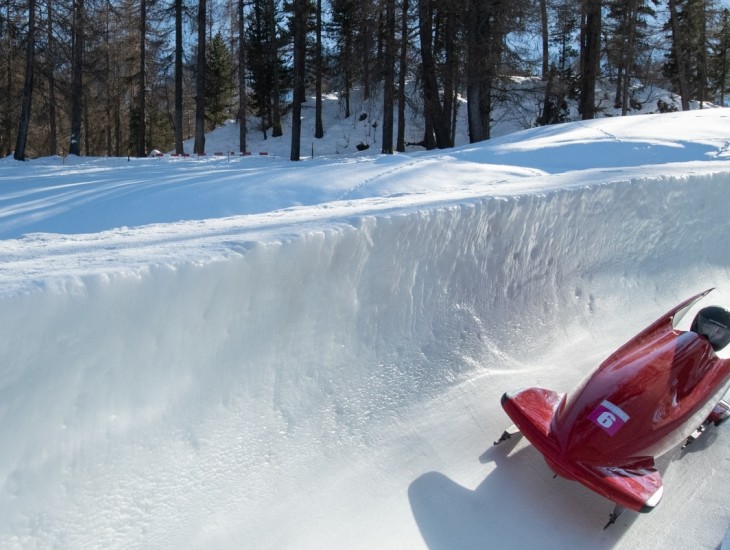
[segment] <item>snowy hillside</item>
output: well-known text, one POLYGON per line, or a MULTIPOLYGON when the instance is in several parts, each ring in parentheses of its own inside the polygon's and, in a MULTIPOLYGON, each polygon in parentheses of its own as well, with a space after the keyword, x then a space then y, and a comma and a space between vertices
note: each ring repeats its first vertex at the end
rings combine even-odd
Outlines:
MULTIPOLYGON (((351 116, 347 118, 344 100, 334 94, 324 95, 322 105, 322 114, 325 136, 315 140, 315 97, 309 97, 302 107, 301 156, 307 158, 350 156, 367 156, 380 153, 382 145, 382 91, 364 99, 360 89, 354 89, 351 94, 350 107, 351 116), (358 146, 365 147, 364 151, 358 150, 358 146)), ((493 107, 491 137, 501 137, 534 127, 538 116, 538 108, 544 100, 544 83, 536 78, 514 78, 504 84, 504 92, 493 107)), ((254 156, 263 155, 289 158, 291 144, 290 117, 283 120, 283 137, 271 138, 271 131, 261 132, 260 118, 249 116, 247 124, 247 151, 254 156)), ((638 108, 629 111, 630 116, 660 113, 659 104, 671 109, 682 110, 679 97, 663 89, 650 86, 634 86, 631 97, 638 108)), ((232 119, 206 136, 205 148, 207 155, 236 155, 239 150, 240 129, 232 119)), ((407 151, 422 151, 423 147, 418 145, 424 138, 424 117, 412 107, 421 103, 420 90, 413 90, 409 84, 409 99, 406 110, 405 139, 407 151)), ((600 81, 596 88, 597 117, 619 117, 622 111, 614 107, 615 86, 607 81, 600 81)), ((457 103, 454 143, 458 146, 469 144, 466 102, 461 98, 457 103)), ((577 121, 581 119, 576 101, 566 98, 566 120, 577 121)), ((193 152, 194 138, 184 142, 184 150, 189 153, 193 152)), ((691 102, 691 109, 700 109, 699 102, 691 102)), ((705 101, 705 106, 713 106, 705 101)))
POLYGON ((453 150, 386 156, 371 154, 327 155, 293 164, 277 156, 129 159, 51 159, 0 163, 0 508, 0 548, 616 548, 719 547, 727 531, 730 435, 726 428, 679 460, 662 462, 666 496, 650 515, 624 514, 610 530, 601 530, 612 504, 577 484, 554 478, 537 452, 523 441, 512 447, 490 446, 508 422, 498 402, 503 391, 536 384, 567 392, 616 347, 685 297, 715 285, 712 301, 730 306, 730 151, 730 110, 716 109, 655 116, 614 118, 529 130, 453 150))

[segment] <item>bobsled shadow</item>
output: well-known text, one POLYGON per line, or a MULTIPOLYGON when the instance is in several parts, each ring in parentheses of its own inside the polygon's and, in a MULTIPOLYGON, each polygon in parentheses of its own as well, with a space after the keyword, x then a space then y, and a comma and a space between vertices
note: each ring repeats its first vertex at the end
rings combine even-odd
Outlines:
POLYGON ((576 483, 553 477, 537 451, 527 446, 499 459, 496 451, 488 451, 480 457, 480 461, 494 461, 498 466, 474 489, 465 488, 438 471, 425 473, 412 482, 407 491, 413 515, 426 545, 432 550, 502 548, 560 548, 573 547, 610 548, 616 545, 637 515, 627 511, 614 525, 604 532, 603 527, 613 506, 607 501, 576 483))
POLYGON ((522 437, 517 436, 502 442, 497 447, 496 443, 488 447, 483 454, 479 456, 479 463, 486 464, 493 462, 499 464, 508 458, 508 456, 519 443, 522 439, 522 437))

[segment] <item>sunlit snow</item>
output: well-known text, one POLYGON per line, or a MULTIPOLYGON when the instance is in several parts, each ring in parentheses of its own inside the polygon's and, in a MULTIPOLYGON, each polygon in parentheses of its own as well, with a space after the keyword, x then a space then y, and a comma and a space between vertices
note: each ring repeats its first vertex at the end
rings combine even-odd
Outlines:
MULTIPOLYGON (((257 141, 253 156, 123 159, 49 158, 24 163, 0 162, 0 548, 434 548, 718 548, 727 531, 730 436, 724 427, 684 456, 663 459, 664 500, 650 515, 624 514, 610 530, 601 531, 613 504, 575 483, 554 478, 538 453, 524 441, 513 447, 491 447, 509 421, 498 404, 503 391, 536 384, 567 392, 616 347, 684 298, 715 285, 710 301, 730 306, 730 109, 711 109, 680 113, 604 119, 529 130, 449 150, 389 155, 340 151, 342 134, 314 144, 326 153, 295 163, 288 161, 288 141, 257 141)), ((233 124, 208 136, 208 148, 228 151, 238 128, 233 124)))

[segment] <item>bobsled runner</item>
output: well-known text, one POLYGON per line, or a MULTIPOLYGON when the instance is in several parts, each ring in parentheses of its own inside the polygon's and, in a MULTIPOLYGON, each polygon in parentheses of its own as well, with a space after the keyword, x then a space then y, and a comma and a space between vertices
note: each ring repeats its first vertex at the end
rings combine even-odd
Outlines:
POLYGON ((625 509, 648 513, 659 503, 663 492, 662 478, 655 465, 656 458, 677 446, 691 444, 707 429, 720 424, 730 417, 730 405, 722 400, 730 385, 730 359, 719 358, 717 353, 730 342, 730 312, 718 306, 705 307, 698 312, 689 331, 678 330, 676 326, 684 315, 713 289, 709 289, 679 304, 612 354, 570 395, 536 387, 504 393, 501 406, 514 423, 494 445, 521 433, 542 454, 551 470, 562 477, 577 481, 616 504, 605 527, 612 524, 625 509))

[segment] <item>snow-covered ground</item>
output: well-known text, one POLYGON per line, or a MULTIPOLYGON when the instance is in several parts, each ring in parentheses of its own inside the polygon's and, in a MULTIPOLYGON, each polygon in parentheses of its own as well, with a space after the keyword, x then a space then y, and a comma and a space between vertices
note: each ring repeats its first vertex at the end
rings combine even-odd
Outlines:
MULTIPOLYGON (((699 548, 717 549, 730 523, 730 432, 721 428, 680 460, 663 460, 665 497, 649 516, 626 512, 610 530, 601 530, 613 505, 578 484, 554 478, 537 452, 525 442, 491 447, 508 421, 498 402, 503 391, 536 384, 567 392, 615 348, 682 299, 713 285, 712 301, 730 306, 730 110, 713 109, 683 113, 607 119, 530 130, 451 150, 386 156, 338 151, 332 136, 314 146, 329 152, 298 163, 287 162, 288 143, 253 142, 251 157, 120 159, 43 159, 25 163, 0 160, 0 547, 5 548, 699 548)), ((207 150, 228 149, 233 127, 211 134, 207 150)))

